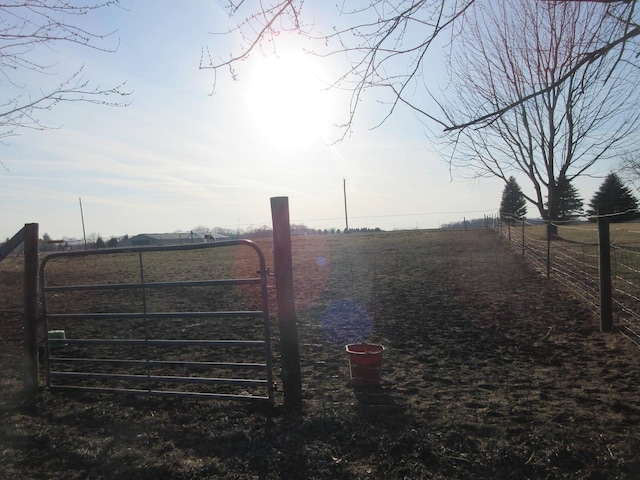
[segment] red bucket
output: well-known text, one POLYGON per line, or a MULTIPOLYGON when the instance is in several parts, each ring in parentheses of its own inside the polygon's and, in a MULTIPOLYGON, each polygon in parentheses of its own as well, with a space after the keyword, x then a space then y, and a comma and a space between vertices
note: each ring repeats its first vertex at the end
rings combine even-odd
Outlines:
POLYGON ((363 344, 348 344, 345 347, 349 360, 351 383, 355 386, 373 386, 380 385, 383 353, 386 348, 382 345, 361 343, 363 344))

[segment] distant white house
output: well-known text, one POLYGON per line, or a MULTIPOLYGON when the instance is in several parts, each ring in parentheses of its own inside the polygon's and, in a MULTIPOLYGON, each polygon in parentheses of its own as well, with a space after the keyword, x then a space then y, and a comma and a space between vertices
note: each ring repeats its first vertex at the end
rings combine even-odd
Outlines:
POLYGON ((118 246, 156 246, 171 245, 192 244, 205 243, 219 241, 228 239, 230 237, 215 233, 205 235, 193 232, 183 232, 179 233, 164 233, 138 234, 123 241, 119 242, 118 246))

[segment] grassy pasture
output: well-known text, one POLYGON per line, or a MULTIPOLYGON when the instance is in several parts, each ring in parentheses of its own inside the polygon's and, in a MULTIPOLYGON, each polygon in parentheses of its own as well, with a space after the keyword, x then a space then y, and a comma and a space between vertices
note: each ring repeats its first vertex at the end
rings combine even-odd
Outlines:
MULTIPOLYGON (((304 407, 302 415, 287 415, 282 410, 282 395, 279 391, 275 410, 252 404, 104 395, 64 394, 41 389, 34 398, 25 398, 20 389, 20 258, 0 262, 0 358, 5 374, 0 380, 0 479, 214 478, 261 479, 547 478, 552 479, 635 478, 640 468, 640 399, 640 368, 638 350, 619 334, 599 334, 597 318, 568 292, 529 268, 520 255, 488 230, 420 231, 304 237, 293 238, 295 299, 298 316, 304 407), (381 386, 361 389, 351 387, 343 343, 362 340, 386 345, 381 386)), ((169 271, 171 279, 202 275, 203 264, 215 266, 223 276, 256 268, 242 255, 233 254, 214 260, 178 258, 150 260, 150 278, 163 278, 160 271, 169 271)), ((84 264, 81 269, 62 264, 51 272, 57 283, 119 281, 137 276, 135 266, 113 259, 98 265, 84 264)), ((190 293, 186 299, 156 297, 153 302, 185 303, 187 309, 213 300, 190 293)), ((274 353, 279 349, 273 277, 269 285, 274 353)), ((93 299, 81 298, 94 308, 123 308, 128 300, 93 299)), ((252 295, 238 288, 227 301, 253 303, 252 295)), ((270 240, 259 241, 273 269, 270 240)), ((60 308, 71 308, 78 300, 60 303, 60 308)))
MULTIPOLYGON (((596 222, 582 222, 572 224, 562 225, 558 225, 558 236, 566 240, 584 243, 598 243, 598 227, 596 222)), ((631 247, 636 247, 640 246, 640 223, 636 222, 628 222, 624 223, 610 223, 610 234, 611 242, 615 244, 631 247)), ((525 225, 525 235, 542 241, 546 241, 546 225, 525 225)), ((520 235, 522 230, 520 225, 511 226, 514 235, 520 235)))

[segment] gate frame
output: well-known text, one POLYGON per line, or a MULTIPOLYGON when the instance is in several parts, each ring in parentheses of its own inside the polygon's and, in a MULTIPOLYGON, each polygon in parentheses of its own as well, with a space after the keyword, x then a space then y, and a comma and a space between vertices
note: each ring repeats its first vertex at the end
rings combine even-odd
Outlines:
MULTIPOLYGON (((44 328, 46 386, 53 389, 71 389, 75 390, 154 395, 197 397, 219 399, 250 400, 268 401, 272 406, 275 402, 275 386, 273 380, 273 367, 271 345, 267 285, 267 270, 264 254, 258 245, 247 239, 238 239, 205 244, 193 244, 169 246, 129 247, 95 250, 60 252, 50 254, 41 262, 39 272, 40 295, 42 308, 41 315, 44 328), (47 294, 55 291, 159 288, 185 286, 242 285, 259 283, 263 310, 249 311, 181 312, 160 312, 148 313, 143 304, 143 312, 133 314, 113 313, 114 316, 132 318, 131 314, 143 319, 152 316, 168 316, 172 318, 186 318, 190 316, 256 316, 262 319, 264 341, 184 340, 156 340, 155 343, 177 342, 181 345, 198 344, 205 343, 212 346, 231 345, 255 345, 264 343, 265 364, 253 364, 266 367, 266 380, 267 396, 245 395, 198 392, 182 392, 163 390, 96 388, 78 386, 70 387, 51 385, 50 356, 50 345, 62 342, 84 344, 92 343, 86 339, 69 340, 49 339, 49 318, 58 318, 49 313, 47 307, 47 294), (100 255, 129 254, 138 254, 142 263, 142 253, 160 252, 187 251, 236 246, 248 246, 254 250, 259 260, 260 269, 258 278, 211 279, 204 281, 144 282, 142 275, 138 283, 54 286, 47 286, 45 272, 48 261, 64 257, 86 257, 100 255)), ((209 379, 214 383, 238 384, 245 380, 230 379, 209 379)), ((76 314, 86 318, 99 318, 101 314, 76 314)), ((245 384, 265 383, 264 380, 247 379, 245 384)), ((189 383, 189 377, 172 377, 189 383)), ((243 364, 230 363, 226 366, 242 366, 243 364)), ((105 339, 102 343, 117 343, 105 339)), ((130 338, 129 343, 136 341, 130 338)))

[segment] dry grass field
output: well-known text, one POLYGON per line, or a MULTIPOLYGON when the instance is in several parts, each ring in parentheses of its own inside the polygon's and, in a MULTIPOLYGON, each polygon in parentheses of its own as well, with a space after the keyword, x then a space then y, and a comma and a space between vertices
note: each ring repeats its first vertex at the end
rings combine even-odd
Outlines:
MULTIPOLYGON (((580 222, 558 225, 558 236, 562 239, 575 242, 590 243, 598 243, 598 227, 596 222, 580 222)), ((623 223, 610 223, 609 227, 610 231, 611 243, 625 246, 636 247, 640 245, 640 222, 625 222, 623 223)), ((525 227, 525 235, 540 241, 546 241, 546 225, 542 224, 538 225, 533 225, 527 224, 525 227)), ((512 226, 514 236, 521 236, 521 225, 512 226)))
MULTIPOLYGON (((293 239, 295 297, 299 328, 304 410, 301 415, 284 412, 281 388, 276 395, 276 407, 255 403, 61 392, 42 388, 33 396, 26 396, 21 388, 22 258, 7 258, 0 266, 0 479, 225 479, 543 479, 634 479, 640 470, 640 351, 620 334, 601 334, 592 312, 555 283, 529 268, 493 231, 419 231, 301 237, 293 239), (386 345, 382 381, 379 387, 352 388, 343 344, 362 340, 386 345)), ((107 276, 126 281, 128 268, 111 261, 109 266, 85 262, 82 267, 60 265, 55 273, 59 281, 99 282, 107 276)), ((176 278, 197 276, 203 262, 177 258, 162 260, 176 278)), ((271 297, 272 330, 276 383, 279 379, 277 311, 271 297)), ((63 305, 90 308, 108 301, 83 295, 63 305)), ((243 258, 225 258, 216 263, 232 273, 246 267, 243 258)), ((270 241, 261 241, 268 265, 272 266, 270 241)), ((254 302, 241 289, 233 301, 254 302)), ((268 288, 273 298, 273 277, 268 288)))

